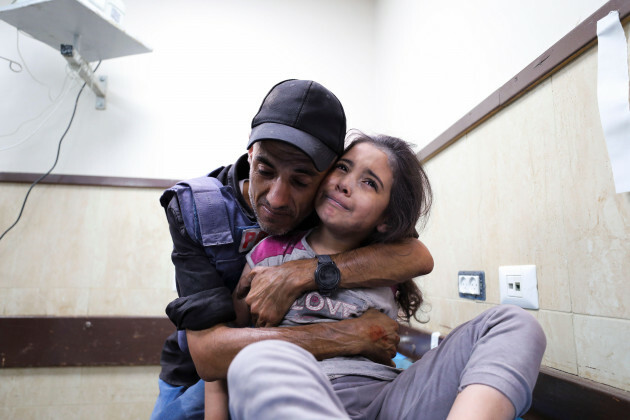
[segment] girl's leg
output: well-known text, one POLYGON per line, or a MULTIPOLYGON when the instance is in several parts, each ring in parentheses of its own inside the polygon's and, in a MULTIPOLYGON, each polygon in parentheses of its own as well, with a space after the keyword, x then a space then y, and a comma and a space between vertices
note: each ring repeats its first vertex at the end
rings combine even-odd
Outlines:
POLYGON ((487 385, 475 384, 467 386, 463 391, 459 393, 448 415, 447 420, 466 420, 475 419, 498 420, 507 420, 515 418, 515 412, 514 407, 509 399, 501 392, 487 385))
POLYGON ((238 354, 229 367, 228 374, 229 405, 231 418, 235 420, 246 419, 274 420, 279 419, 309 419, 314 420, 345 419, 349 418, 327 377, 321 370, 315 358, 308 352, 296 345, 278 340, 266 340, 247 346, 238 354))
MULTIPOLYGON (((531 397, 546 344, 544 333, 535 318, 519 307, 508 305, 501 305, 490 309, 452 331, 439 346, 426 354, 386 387, 374 403, 373 416, 382 419, 446 419, 459 393, 461 397, 456 409, 467 409, 466 418, 474 418, 477 413, 470 405, 469 395, 478 394, 474 391, 491 389, 497 391, 509 401, 516 415, 521 415, 531 406, 531 397), (464 394, 466 387, 477 384, 485 387, 471 389, 464 394)), ((488 409, 502 411, 501 396, 491 390, 480 402, 488 409)))
POLYGON ((205 382, 204 420, 229 420, 228 403, 228 393, 226 380, 216 380, 209 382, 205 382))

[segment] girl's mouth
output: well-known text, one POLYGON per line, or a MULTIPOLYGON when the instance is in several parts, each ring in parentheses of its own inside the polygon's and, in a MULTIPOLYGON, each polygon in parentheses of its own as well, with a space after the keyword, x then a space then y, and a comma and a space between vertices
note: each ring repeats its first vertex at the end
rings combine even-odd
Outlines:
POLYGON ((326 194, 325 196, 326 200, 327 200, 334 206, 342 209, 348 211, 349 209, 341 200, 337 199, 331 195, 326 194))

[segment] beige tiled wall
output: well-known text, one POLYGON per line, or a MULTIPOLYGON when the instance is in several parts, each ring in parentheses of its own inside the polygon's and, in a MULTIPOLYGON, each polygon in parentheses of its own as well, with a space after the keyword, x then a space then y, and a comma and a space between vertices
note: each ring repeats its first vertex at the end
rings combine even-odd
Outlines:
MULTIPOLYGON (((75 316, 98 315, 165 316, 164 307, 177 295, 173 290, 174 270, 170 261, 171 241, 164 213, 158 201, 161 190, 152 189, 48 185, 38 185, 32 190, 20 222, 0 243, 0 316, 75 316)), ((138 367, 0 369, 0 419, 138 419, 149 418, 157 393, 158 366, 138 367)), ((0 183, 0 230, 4 231, 16 218, 29 185, 0 183)))
MULTIPOLYGON (((174 270, 169 257, 172 245, 164 212, 158 201, 161 190, 151 189, 52 185, 38 185, 32 191, 21 219, 0 243, 0 293, 8 298, 0 300, 0 316, 31 315, 79 316, 84 315, 134 315, 163 316, 165 305, 177 295, 173 290, 174 270)), ((29 185, 4 183, 0 187, 0 225, 5 229, 14 221, 29 185)))
POLYGON ((148 419, 158 394, 157 381, 159 367, 145 367, 74 368, 0 369, 0 418, 10 420, 73 419, 110 420, 115 419, 148 419))
POLYGON ((594 47, 425 164, 436 194, 430 222, 421 236, 434 255, 435 270, 419 282, 432 308, 429 322, 424 327, 445 333, 490 306, 499 303, 498 266, 535 264, 537 268, 540 310, 531 312, 539 321, 547 334, 548 346, 542 364, 625 390, 630 390, 630 289, 627 282, 630 271, 630 193, 616 194, 608 155, 597 108, 597 50, 594 47), (456 273, 460 270, 483 270, 486 276, 487 300, 483 303, 458 298, 456 273))

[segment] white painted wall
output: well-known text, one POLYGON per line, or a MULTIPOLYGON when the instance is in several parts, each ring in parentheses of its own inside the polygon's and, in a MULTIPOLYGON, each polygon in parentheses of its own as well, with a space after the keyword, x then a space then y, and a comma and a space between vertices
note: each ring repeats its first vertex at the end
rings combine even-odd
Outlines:
POLYGON ((379 67, 378 84, 380 88, 379 130, 400 136, 423 147, 529 64, 541 54, 604 4, 607 0, 455 0, 444 2, 421 0, 378 0, 377 5, 377 62, 379 67))
MULTIPOLYGON (((173 178, 181 178, 200 175, 220 165, 231 163, 245 150, 251 120, 267 92, 275 83, 288 78, 312 78, 331 89, 348 109, 348 119, 354 125, 363 125, 372 118, 373 106, 365 86, 374 85, 370 64, 373 56, 373 3, 360 0, 231 0, 180 0, 176 1, 126 0, 126 28, 129 33, 154 49, 152 53, 103 61, 98 73, 109 77, 107 111, 94 110, 94 93, 84 92, 73 126, 64 142, 56 173, 173 178)), ((52 165, 58 141, 70 117, 76 89, 71 91, 63 105, 44 127, 30 140, 15 148, 0 152, 0 171, 43 172, 52 165)), ((50 103, 47 90, 32 79, 26 70, 15 74, 0 59, 0 135, 10 132, 21 122, 37 114, 50 103)), ((33 74, 44 83, 51 86, 53 98, 63 85, 65 61, 56 50, 20 34, 19 41, 23 57, 33 74)), ((0 21, 0 55, 20 61, 16 46, 16 29, 0 21)), ((0 149, 15 143, 33 128, 25 125, 16 135, 0 137, 0 149)))
MULTIPOLYGON (((183 178, 197 175, 234 160, 244 149, 251 119, 271 85, 286 78, 309 78, 319 81, 338 95, 346 110, 350 127, 398 135, 421 146, 433 139, 603 4, 606 0, 509 0, 455 0, 446 3, 408 0, 181 0, 174 2, 151 0, 126 0, 126 30, 154 49, 153 53, 104 61, 97 73, 109 76, 107 111, 94 110, 94 93, 84 92, 72 127, 65 139, 56 173, 167 178, 183 178)), ((23 172, 45 172, 53 163, 58 141, 69 120, 78 86, 72 88, 51 118, 45 122, 46 113, 27 124, 19 126, 48 108, 61 90, 65 76, 65 60, 54 49, 19 34, 20 52, 33 75, 48 88, 33 79, 26 70, 14 74, 3 59, 0 65, 0 171, 23 172), (21 141, 41 124, 41 130, 15 148, 1 150, 21 141)), ((22 62, 18 54, 16 29, 0 20, 0 55, 22 62)))

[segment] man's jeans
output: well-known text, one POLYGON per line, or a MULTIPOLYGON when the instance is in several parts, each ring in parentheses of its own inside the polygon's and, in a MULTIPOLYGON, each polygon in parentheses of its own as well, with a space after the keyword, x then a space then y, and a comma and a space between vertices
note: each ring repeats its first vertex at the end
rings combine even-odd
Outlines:
POLYGON ((155 420, 166 419, 170 420, 183 419, 203 419, 204 415, 204 382, 202 379, 194 385, 187 388, 183 386, 173 386, 159 379, 159 386, 160 392, 150 419, 155 420))

